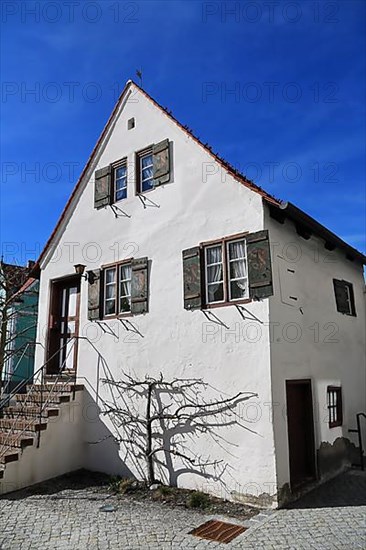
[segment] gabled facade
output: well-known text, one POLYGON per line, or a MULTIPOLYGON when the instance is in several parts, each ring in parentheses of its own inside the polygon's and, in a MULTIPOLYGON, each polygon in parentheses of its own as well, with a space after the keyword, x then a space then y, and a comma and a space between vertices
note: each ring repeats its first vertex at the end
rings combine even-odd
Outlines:
MULTIPOLYGON (((220 432, 226 443, 218 445, 203 435, 193 443, 197 456, 209 455, 229 467, 216 476, 186 468, 174 477, 180 459, 161 472, 167 482, 174 478, 180 486, 198 488, 230 499, 276 506, 304 483, 314 481, 340 470, 349 460, 349 428, 353 426, 355 413, 365 409, 365 370, 363 362, 365 315, 362 268, 363 256, 293 206, 284 205, 253 184, 216 156, 134 83, 128 82, 38 263, 40 287, 37 339, 36 370, 46 363, 48 375, 54 375, 61 369, 85 385, 83 463, 85 468, 123 475, 139 475, 139 465, 126 458, 125 448, 113 442, 117 427, 102 411, 110 396, 102 378, 118 380, 125 372, 139 379, 162 374, 167 379, 201 379, 228 397, 240 392, 253 392, 258 396, 242 404, 241 423, 234 423, 220 432)), ((67 472, 69 456, 63 456, 67 472)))

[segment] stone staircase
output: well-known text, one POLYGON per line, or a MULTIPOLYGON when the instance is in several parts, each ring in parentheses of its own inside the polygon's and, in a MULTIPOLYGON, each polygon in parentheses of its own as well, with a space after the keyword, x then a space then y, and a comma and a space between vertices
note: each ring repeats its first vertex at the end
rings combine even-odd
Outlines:
MULTIPOLYGON (((48 383, 44 384, 35 384, 27 386, 26 393, 13 395, 0 414, 0 483, 6 476, 6 471, 10 464, 22 460, 25 448, 33 447, 35 453, 42 453, 42 443, 43 433, 52 430, 55 418, 60 416, 63 408, 71 405, 80 392, 84 389, 83 385, 78 385, 74 383, 48 383)), ((19 478, 19 488, 27 485, 19 478)), ((37 460, 35 455, 31 460, 37 460)), ((2 489, 0 492, 7 492, 2 489)))

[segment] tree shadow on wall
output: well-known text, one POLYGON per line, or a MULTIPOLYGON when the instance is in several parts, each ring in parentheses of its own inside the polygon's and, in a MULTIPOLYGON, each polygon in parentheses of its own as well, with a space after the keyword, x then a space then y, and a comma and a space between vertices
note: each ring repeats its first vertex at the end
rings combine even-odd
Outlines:
POLYGON ((139 476, 149 484, 164 482, 171 486, 177 486, 179 478, 184 474, 195 474, 207 480, 219 482, 225 487, 224 474, 230 475, 230 467, 228 463, 211 457, 211 452, 206 457, 196 450, 197 439, 205 436, 208 449, 219 446, 228 454, 234 456, 230 450, 237 446, 225 438, 220 432, 224 428, 238 426, 254 434, 257 434, 243 423, 240 413, 240 404, 258 395, 251 392, 239 392, 231 397, 224 396, 217 390, 200 379, 174 379, 168 382, 161 374, 159 378, 147 376, 142 381, 124 373, 123 379, 117 381, 109 377, 101 380, 109 389, 109 399, 104 401, 103 414, 108 416, 115 429, 115 439, 125 451, 124 463, 128 463, 132 460, 139 476))

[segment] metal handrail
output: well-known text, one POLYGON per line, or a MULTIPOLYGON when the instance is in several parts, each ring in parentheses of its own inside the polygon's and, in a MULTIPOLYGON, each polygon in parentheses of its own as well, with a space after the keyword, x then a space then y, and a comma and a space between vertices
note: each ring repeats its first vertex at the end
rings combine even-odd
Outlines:
POLYGON ((355 429, 349 429, 348 431, 352 433, 357 433, 358 435, 359 450, 360 458, 360 462, 361 470, 364 471, 364 457, 363 446, 362 435, 360 418, 363 416, 366 420, 366 413, 362 412, 360 412, 356 414, 356 418, 357 428, 355 429))
MULTIPOLYGON (((45 368, 50 359, 51 359, 73 340, 74 340, 78 337, 73 337, 61 347, 33 374, 37 374, 41 372, 42 377, 41 380, 41 399, 39 409, 39 415, 33 419, 31 419, 23 430, 17 432, 18 438, 15 440, 18 441, 26 431, 30 431, 27 429, 38 421, 41 425, 44 410, 46 409, 53 396, 54 388, 58 382, 70 353, 73 349, 72 347, 67 354, 62 364, 50 389, 47 393, 47 398, 43 403, 43 389, 45 368)), ((16 421, 21 418, 29 399, 33 391, 29 391, 26 395, 25 400, 21 402, 21 406, 17 414, 13 419, 16 421)), ((9 430, 0 450, 0 457, 4 455, 8 449, 7 443, 16 430, 13 428, 9 430)), ((16 396, 16 392, 13 392, 9 398, 8 397, 0 403, 0 411, 2 410, 5 402, 9 403, 12 397, 16 396)), ((41 429, 38 432, 37 447, 39 448, 41 429)), ((70 376, 63 385, 69 384, 72 378, 70 376)), ((34 392, 34 384, 32 388, 34 392)))
MULTIPOLYGON (((11 393, 7 395, 6 399, 2 401, 0 399, 0 412, 4 405, 4 401, 8 402, 17 394, 19 389, 25 384, 31 383, 38 373, 42 373, 46 365, 65 347, 70 343, 70 341, 78 338, 75 336, 73 336, 64 344, 42 364, 42 366, 38 369, 30 376, 17 385, 11 393)), ((36 344, 41 344, 37 342, 36 344)))
MULTIPOLYGON (((86 337, 78 336, 74 336, 62 346, 51 356, 47 360, 40 368, 35 371, 31 377, 19 384, 7 398, 0 403, 0 419, 1 417, 1 411, 5 403, 8 403, 17 393, 16 389, 34 379, 33 378, 41 372, 41 398, 39 415, 31 419, 21 431, 17 431, 18 435, 16 442, 20 439, 25 432, 30 431, 27 429, 38 421, 41 424, 43 416, 42 414, 47 407, 53 395, 54 389, 59 380, 68 357, 73 348, 69 351, 62 364, 57 374, 52 386, 47 392, 47 398, 43 403, 43 392, 45 368, 48 363, 52 359, 66 346, 73 340, 85 340, 93 347, 101 361, 102 368, 105 376, 109 376, 113 377, 107 365, 104 357, 91 341, 86 337)), ((21 418, 31 392, 29 391, 19 410, 17 416, 13 417, 15 421, 19 418, 21 418)), ((10 429, 7 438, 0 449, 0 457, 7 452, 8 448, 6 442, 16 430, 10 429)), ((71 382, 72 378, 71 375, 63 384, 64 387, 71 382)), ((37 445, 39 448, 41 430, 39 428, 37 445)), ((93 390, 96 394, 97 399, 101 397, 98 390, 93 390)), ((108 403, 102 398, 103 407, 108 403)), ((112 401, 114 399, 113 393, 110 389, 112 401)), ((117 429, 115 422, 111 421, 115 429, 117 429)), ((75 394, 75 388, 76 380, 74 380, 74 396, 75 394)))
MULTIPOLYGON (((91 341, 87 337, 73 336, 67 343, 62 346, 33 374, 32 378, 43 370, 42 375, 44 374, 44 368, 51 359, 72 340, 86 340, 93 348, 97 352, 98 356, 104 360, 104 358, 91 341)), ((63 365, 67 362, 68 354, 61 367, 51 388, 48 392, 48 397, 43 405, 41 400, 39 419, 40 424, 42 420, 42 413, 46 408, 51 398, 55 386, 58 382, 60 376, 63 370, 63 365)), ((28 392, 26 399, 22 403, 18 413, 14 420, 22 417, 21 413, 24 411, 27 400, 31 392, 28 392)), ((28 428, 36 422, 36 418, 29 421, 25 428, 19 432, 17 440, 28 430, 28 428)), ((0 404, 0 412, 5 402, 9 402, 17 393, 15 389, 10 396, 0 404)), ((65 386, 71 382, 72 378, 71 375, 64 383, 65 386)), ((3 449, 5 449, 2 454, 0 451, 0 456, 6 452, 6 441, 3 445, 3 449)), ((7 439, 14 433, 13 429, 8 435, 7 439)), ((38 437, 38 442, 37 446, 39 446, 40 434, 39 430, 38 437)), ((24 382, 24 380, 21 385, 30 380, 30 378, 24 382)), ((41 386, 41 396, 43 391, 41 386)), ((43 387, 43 378, 41 384, 43 387)), ((36 344, 42 344, 38 342, 36 344)), ((74 384, 74 390, 75 388, 75 382, 74 384)))
MULTIPOLYGON (((53 390, 61 375, 65 364, 72 349, 68 353, 63 362, 57 374, 53 385, 49 391, 48 396, 45 402, 43 402, 43 384, 44 380, 42 375, 41 388, 41 396, 40 409, 38 418, 40 423, 42 422, 42 413, 47 407, 53 395, 53 390)), ((27 395, 25 400, 22 403, 18 413, 15 417, 15 422, 18 418, 22 418, 22 412, 25 410, 27 402, 31 394, 31 390, 27 395)), ((17 441, 20 439, 24 432, 28 431, 28 429, 31 425, 36 423, 37 418, 30 420, 24 429, 19 432, 17 432, 18 436, 16 440, 17 441)), ((13 429, 8 432, 7 437, 5 441, 2 446, 2 453, 0 452, 1 457, 7 450, 7 443, 9 439, 13 434, 15 430, 13 429)), ((60 349, 60 350, 68 344, 75 337, 73 337, 64 345, 60 349)), ((38 436, 37 446, 39 446, 40 440, 40 430, 38 436)), ((68 384, 72 377, 68 377, 70 378, 63 384, 68 384)), ((42 366, 43 370, 48 361, 42 366)), ((37 373, 38 372, 42 369, 38 369, 37 373)))

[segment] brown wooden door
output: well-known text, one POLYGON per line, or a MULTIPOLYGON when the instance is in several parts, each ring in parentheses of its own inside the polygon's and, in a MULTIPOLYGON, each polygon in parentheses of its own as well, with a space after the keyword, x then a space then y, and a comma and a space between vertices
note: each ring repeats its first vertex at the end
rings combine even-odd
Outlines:
POLYGON ((314 431, 313 420, 313 410, 311 386, 311 380, 291 380, 286 382, 287 412, 288 432, 290 475, 291 489, 295 488, 314 479, 316 474, 315 463, 314 431))
POLYGON ((47 374, 56 374, 63 371, 76 372, 77 352, 77 339, 79 328, 80 281, 80 277, 73 277, 60 281, 53 282, 51 288, 51 299, 49 321, 48 348, 47 357, 48 361, 47 366, 47 374))

